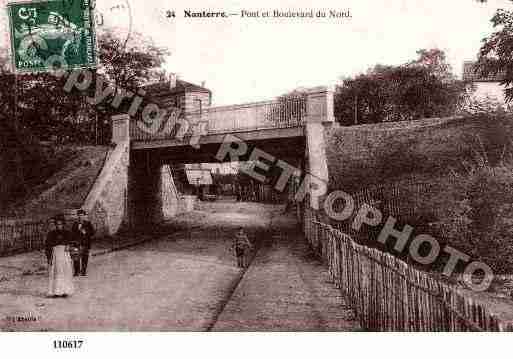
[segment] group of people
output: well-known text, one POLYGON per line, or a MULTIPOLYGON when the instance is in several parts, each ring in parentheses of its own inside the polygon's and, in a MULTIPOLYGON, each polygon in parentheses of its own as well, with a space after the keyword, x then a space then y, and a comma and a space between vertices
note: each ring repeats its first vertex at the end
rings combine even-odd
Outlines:
MULTIPOLYGON (((47 235, 45 246, 45 252, 48 264, 49 280, 48 296, 54 298, 66 298, 74 293, 73 276, 86 276, 88 263, 92 241, 95 231, 91 223, 86 218, 86 212, 80 209, 77 213, 77 220, 72 224, 71 231, 65 230, 65 221, 64 216, 58 216, 50 219, 50 229, 47 235)), ((237 260, 237 267, 242 268, 247 267, 249 259, 249 254, 253 246, 243 228, 241 226, 235 236, 232 248, 237 260)))
POLYGON ((91 223, 86 218, 86 212, 80 209, 77 213, 77 220, 72 224, 71 231, 65 230, 65 221, 64 216, 53 217, 50 221, 50 229, 47 235, 45 246, 45 250, 49 271, 49 284, 48 297, 66 297, 74 293, 73 276, 86 276, 90 250, 92 241, 95 231, 91 223))

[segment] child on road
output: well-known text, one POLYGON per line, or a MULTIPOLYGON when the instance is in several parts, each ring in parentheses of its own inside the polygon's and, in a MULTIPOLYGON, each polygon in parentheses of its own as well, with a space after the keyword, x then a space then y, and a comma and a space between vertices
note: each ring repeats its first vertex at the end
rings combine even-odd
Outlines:
POLYGON ((253 247, 242 227, 240 227, 234 239, 233 247, 237 260, 237 267, 243 268, 248 264, 243 260, 246 256, 246 252, 248 252, 253 247))

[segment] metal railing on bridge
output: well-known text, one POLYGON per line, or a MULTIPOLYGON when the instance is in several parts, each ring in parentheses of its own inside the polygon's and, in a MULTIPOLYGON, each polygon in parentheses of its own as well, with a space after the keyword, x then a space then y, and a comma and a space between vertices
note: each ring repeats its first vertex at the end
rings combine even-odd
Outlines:
POLYGON ((189 112, 176 116, 172 116, 168 113, 159 120, 160 124, 155 127, 145 125, 141 120, 131 119, 130 124, 130 139, 137 141, 163 140, 176 138, 181 126, 186 122, 189 129, 200 123, 204 125, 204 134, 216 134, 233 133, 257 130, 290 128, 300 126, 303 122, 307 113, 307 102, 305 98, 291 98, 237 105, 208 108, 202 111, 189 112))

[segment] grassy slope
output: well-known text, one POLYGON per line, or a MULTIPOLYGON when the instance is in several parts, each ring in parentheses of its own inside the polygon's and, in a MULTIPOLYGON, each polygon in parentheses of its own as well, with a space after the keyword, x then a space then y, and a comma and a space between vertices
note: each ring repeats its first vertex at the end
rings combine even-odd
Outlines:
POLYGON ((438 178, 446 174, 449 169, 460 169, 465 161, 484 149, 489 155, 501 153, 505 135, 503 131, 497 131, 494 124, 484 118, 451 118, 449 119, 435 119, 409 122, 332 128, 327 137, 327 154, 331 188, 341 188, 352 192, 368 186, 393 182, 409 177, 438 178))
POLYGON ((52 151, 58 160, 58 164, 54 164, 55 168, 54 172, 47 180, 32 188, 30 194, 14 203, 11 204, 7 212, 9 217, 13 216, 18 217, 40 219, 44 219, 68 209, 77 208, 81 206, 101 169, 104 163, 108 149, 107 147, 96 147, 92 146, 76 147, 67 146, 52 151))
MULTIPOLYGON (((488 118, 462 118, 425 120, 398 124, 384 124, 334 128, 330 130, 328 137, 327 153, 330 178, 330 188, 341 189, 351 192, 364 188, 395 183, 398 187, 403 182, 426 182, 434 184, 433 190, 445 191, 443 181, 450 168, 457 170, 462 168, 463 164, 475 156, 476 152, 486 153, 491 162, 500 159, 506 145, 510 144, 512 130, 511 119, 501 122, 495 122, 488 118)), ((475 293, 468 291, 477 301, 487 303, 490 310, 504 319, 513 319, 512 311, 513 305, 511 300, 497 294, 503 287, 494 285, 490 293, 475 293)))

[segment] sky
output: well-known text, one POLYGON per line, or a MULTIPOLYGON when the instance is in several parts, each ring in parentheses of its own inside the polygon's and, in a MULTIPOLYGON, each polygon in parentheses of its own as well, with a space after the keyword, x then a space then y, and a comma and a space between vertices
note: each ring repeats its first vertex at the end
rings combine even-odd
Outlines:
MULTIPOLYGON (((455 73, 460 76, 463 61, 475 59, 482 39, 493 31, 490 20, 497 8, 513 8, 511 0, 490 0, 485 5, 472 0, 326 0, 310 1, 270 0, 248 1, 220 0, 97 0, 99 10, 103 15, 105 26, 115 26, 120 29, 120 36, 126 36, 129 28, 152 38, 157 45, 167 47, 171 52, 165 65, 167 70, 178 74, 181 79, 199 84, 205 81, 207 87, 212 90, 214 105, 228 105, 270 99, 299 87, 328 86, 338 83, 342 77, 358 74, 377 64, 398 65, 414 59, 420 48, 439 48, 444 50, 455 73), (239 14, 242 10, 326 10, 350 10, 352 17, 343 19, 273 19, 230 17, 226 19, 184 18, 184 9, 222 11, 239 14), (166 18, 166 10, 175 10, 176 18, 166 18), (119 6, 128 3, 130 8, 119 6)), ((4 15, 0 20, 0 42, 4 47, 8 42, 7 21, 4 15)))

